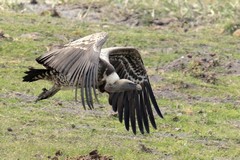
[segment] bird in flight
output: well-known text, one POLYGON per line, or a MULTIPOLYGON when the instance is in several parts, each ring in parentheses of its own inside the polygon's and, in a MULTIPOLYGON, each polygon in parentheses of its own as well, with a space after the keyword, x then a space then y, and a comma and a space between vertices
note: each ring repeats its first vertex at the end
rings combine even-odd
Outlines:
POLYGON ((110 94, 109 95, 109 103, 112 107, 113 111, 118 112, 118 117, 121 124, 124 120, 125 128, 129 131, 130 125, 134 134, 136 134, 137 126, 142 134, 145 132, 150 133, 149 120, 153 128, 157 129, 152 108, 154 108, 158 116, 163 117, 157 103, 149 81, 149 79, 140 54, 138 50, 133 47, 112 47, 102 49, 103 44, 107 41, 108 35, 105 31, 98 33, 92 34, 69 43, 65 45, 60 49, 55 49, 44 54, 36 59, 37 62, 45 67, 45 69, 39 69, 29 68, 29 70, 24 73, 27 74, 23 77, 23 81, 28 82, 33 82, 39 80, 47 80, 53 82, 53 87, 48 90, 44 88, 42 92, 35 101, 37 101, 48 98, 54 95, 63 88, 75 88, 75 99, 77 99, 77 89, 80 89, 82 104, 85 110, 87 105, 90 109, 94 109, 93 100, 93 96, 98 102, 96 90, 110 94))

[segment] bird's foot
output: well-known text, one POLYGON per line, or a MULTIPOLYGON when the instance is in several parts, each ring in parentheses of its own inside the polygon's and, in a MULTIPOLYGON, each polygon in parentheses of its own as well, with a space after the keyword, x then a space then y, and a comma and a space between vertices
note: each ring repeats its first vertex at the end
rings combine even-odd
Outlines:
POLYGON ((35 101, 36 102, 40 101, 40 100, 48 98, 48 91, 45 87, 44 89, 43 87, 42 92, 35 101))

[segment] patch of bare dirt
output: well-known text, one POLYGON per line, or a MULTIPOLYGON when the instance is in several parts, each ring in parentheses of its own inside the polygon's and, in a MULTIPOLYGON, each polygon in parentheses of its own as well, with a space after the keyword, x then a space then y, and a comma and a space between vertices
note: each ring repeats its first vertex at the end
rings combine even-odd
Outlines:
MULTIPOLYGON (((206 97, 195 95, 190 94, 182 92, 182 90, 188 89, 201 90, 203 86, 199 86, 195 84, 187 83, 183 81, 176 81, 169 84, 160 88, 153 88, 154 90, 154 94, 158 100, 162 98, 172 100, 183 100, 189 103, 190 104, 194 104, 202 102, 210 102, 216 104, 225 103, 229 103, 235 105, 233 106, 237 106, 240 105, 240 100, 238 97, 237 101, 234 97, 228 96, 224 97, 214 96, 210 97, 206 97)), ((149 76, 150 80, 154 86, 154 84, 164 83, 165 79, 160 77, 159 75, 155 75, 153 76, 149 76)), ((169 107, 163 107, 162 109, 164 112, 164 110, 169 107)))
POLYGON ((221 56, 214 53, 202 53, 198 52, 200 53, 190 53, 175 60, 164 66, 161 69, 165 71, 181 71, 184 73, 188 73, 192 76, 196 78, 202 79, 205 82, 214 84, 217 82, 218 76, 218 75, 231 74, 240 74, 240 60, 236 60, 231 58, 232 57, 225 56, 221 56))
MULTIPOLYGON (((154 91, 154 93, 157 99, 161 99, 161 98, 173 100, 183 100, 189 103, 190 104, 194 104, 202 102, 210 102, 216 104, 227 103, 232 104, 235 106, 239 106, 240 104, 240 99, 237 100, 232 97, 224 97, 222 98, 218 96, 212 97, 204 97, 196 95, 194 96, 190 94, 186 94, 182 92, 181 93, 178 89, 174 89, 174 87, 170 87, 167 89, 168 88, 164 88, 160 90, 158 89, 154 91)), ((200 88, 200 86, 192 86, 197 90, 201 89, 200 88)))
POLYGON ((187 8, 183 9, 196 8, 193 10, 191 9, 191 13, 186 14, 181 16, 177 11, 173 11, 171 7, 167 5, 165 6, 159 6, 157 10, 146 7, 147 8, 140 7, 136 4, 132 6, 130 4, 128 7, 128 0, 124 3, 118 3, 109 1, 107 2, 101 2, 101 1, 92 3, 92 2, 85 3, 80 1, 78 3, 72 4, 68 3, 68 1, 62 1, 57 3, 56 1, 45 1, 31 0, 29 1, 23 1, 20 3, 16 3, 11 9, 18 12, 24 13, 33 13, 38 14, 44 16, 48 15, 53 17, 64 18, 76 20, 99 23, 119 24, 129 26, 150 26, 154 29, 175 29, 179 31, 187 32, 192 29, 201 29, 207 25, 215 23, 221 17, 216 14, 214 16, 211 14, 206 15, 205 12, 201 12, 202 6, 200 10, 195 7, 189 3, 187 8))
MULTIPOLYGON (((87 155, 81 155, 72 157, 66 156, 68 157, 64 159, 66 160, 113 160, 112 156, 108 156, 102 155, 98 153, 98 150, 94 150, 92 151, 87 155)), ((48 155, 50 156, 46 157, 50 160, 62 160, 64 155, 64 157, 67 155, 60 150, 58 150, 58 152, 57 150, 53 156, 48 155)))
POLYGON ((110 156, 108 156, 100 155, 97 150, 94 150, 92 151, 87 155, 78 156, 74 157, 69 157, 65 159, 67 160, 112 160, 114 159, 110 156))
POLYGON ((29 103, 30 102, 34 102, 34 101, 36 97, 34 96, 33 96, 26 94, 18 92, 7 92, 9 93, 4 93, 0 94, 0 97, 5 98, 15 98, 23 100, 25 102, 29 103))
MULTIPOLYGON (((193 140, 195 144, 196 143, 200 143, 205 146, 213 146, 218 148, 221 149, 225 150, 226 148, 226 150, 230 148, 229 147, 226 141, 222 140, 214 140, 206 138, 202 138, 204 139, 193 140)), ((213 133, 209 133, 210 135, 213 133)))
POLYGON ((152 149, 148 147, 143 144, 139 144, 140 149, 142 152, 149 153, 153 153, 153 149, 152 149))
POLYGON ((239 128, 240 130, 240 120, 230 120, 232 121, 228 121, 228 125, 229 124, 234 127, 237 128, 239 128))
POLYGON ((97 23, 102 22, 110 24, 119 24, 133 27, 136 26, 141 26, 146 25, 150 26, 154 29, 179 28, 185 32, 186 32, 191 28, 195 27, 206 23, 200 18, 184 18, 180 19, 176 17, 170 16, 168 14, 164 15, 152 15, 152 11, 148 9, 138 9, 128 8, 128 7, 110 3, 103 3, 105 2, 97 3, 98 2, 92 3, 83 3, 69 4, 65 3, 59 4, 53 4, 41 3, 35 0, 33 0, 28 3, 21 3, 17 5, 18 7, 17 11, 28 13, 34 13, 43 16, 50 16, 60 18, 65 18, 69 19, 74 20, 84 21, 97 23))
MULTIPOLYGON (((71 100, 64 100, 57 98, 53 97, 46 100, 42 100, 41 102, 37 102, 37 104, 42 104, 41 110, 46 111, 50 113, 54 113, 57 112, 63 114, 61 115, 70 114, 80 116, 85 116, 98 117, 96 118, 102 117, 106 117, 106 115, 107 115, 112 118, 114 117, 109 114, 114 112, 111 109, 108 104, 98 104, 96 101, 94 104, 94 109, 90 109, 87 107, 85 111, 84 109, 81 102, 76 102, 74 99, 74 93, 73 95, 73 99, 71 100), (43 104, 47 103, 52 105, 52 107, 48 107, 43 104)), ((10 91, 12 92, 5 93, 1 93, 0 96, 3 100, 4 101, 0 101, 0 104, 7 106, 9 102, 8 101, 7 99, 18 99, 21 104, 27 104, 25 103, 32 104, 36 104, 35 99, 36 101, 37 96, 34 96, 27 93, 25 93, 10 91)), ((76 126, 71 126, 71 128, 82 128, 86 127, 88 128, 90 126, 78 125, 74 125, 76 126)), ((25 109, 27 110, 32 110, 34 106, 35 105, 30 105, 30 106, 25 109)), ((19 103, 14 104, 19 106, 19 103)))
POLYGON ((117 6, 102 4, 103 3, 81 4, 58 4, 53 7, 53 5, 51 4, 39 3, 32 5, 34 4, 28 3, 24 3, 24 8, 21 12, 31 13, 35 13, 44 16, 48 15, 53 17, 64 18, 75 20, 85 21, 90 22, 105 22, 113 24, 123 24, 129 26, 137 26, 143 23, 144 22, 141 22, 139 13, 136 13, 129 10, 123 10, 117 6))
POLYGON ((33 33, 27 33, 20 35, 20 38, 23 39, 30 39, 36 41, 41 39, 41 33, 35 32, 31 32, 33 33))

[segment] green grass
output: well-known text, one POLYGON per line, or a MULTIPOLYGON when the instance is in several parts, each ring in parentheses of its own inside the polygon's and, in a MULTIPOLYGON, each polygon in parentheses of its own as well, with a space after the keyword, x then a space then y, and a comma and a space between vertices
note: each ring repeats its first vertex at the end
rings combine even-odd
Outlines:
MULTIPOLYGON (((223 7, 219 14, 222 19, 210 24, 205 24, 198 28, 190 28, 188 32, 184 32, 181 28, 177 27, 156 30, 148 25, 136 27, 127 27, 123 25, 108 24, 108 29, 97 23, 83 22, 47 16, 40 16, 35 14, 19 13, 6 10, 0 13, 0 29, 11 38, 0 39, 0 151, 2 159, 48 159, 49 156, 53 157, 55 153, 59 150, 64 154, 58 158, 76 157, 82 155, 86 155, 91 151, 97 149, 101 155, 111 156, 115 159, 197 159, 240 159, 240 139, 239 134, 240 118, 240 80, 239 75, 218 73, 223 68, 213 68, 213 72, 217 72, 217 83, 213 85, 180 70, 163 71, 162 68, 177 59, 190 53, 194 55, 204 52, 217 54, 220 58, 228 56, 233 60, 239 58, 239 38, 218 32, 226 25, 223 19, 227 20, 231 18, 223 7), (107 95, 100 95, 100 103, 104 108, 96 106, 95 110, 84 110, 81 104, 74 103, 74 91, 61 91, 53 98, 35 103, 33 101, 43 87, 49 88, 52 84, 42 81, 34 83, 22 83, 22 77, 29 66, 39 68, 43 67, 35 63, 35 58, 46 52, 48 46, 66 43, 71 40, 99 31, 108 31, 109 39, 104 46, 133 46, 138 48, 141 52, 148 74, 161 77, 160 81, 152 83, 159 104, 164 114, 164 119, 156 118, 158 130, 151 129, 151 134, 142 135, 138 132, 136 136, 125 130, 124 125, 118 122, 118 118, 112 115, 111 106, 108 105, 107 95), (21 35, 34 32, 39 33, 40 37, 34 40, 21 35), (190 85, 190 87, 182 87, 182 83, 190 85), (150 149, 146 150, 142 149, 142 145, 150 149), (161 68, 155 71, 156 67, 161 68)), ((146 5, 143 0, 139 7, 135 1, 126 5, 133 9, 153 7, 146 5)), ((175 4, 170 5, 164 0, 164 7, 170 9, 175 6, 175 15, 179 10, 175 4)), ((124 4, 124 1, 115 1, 110 4, 124 4)))

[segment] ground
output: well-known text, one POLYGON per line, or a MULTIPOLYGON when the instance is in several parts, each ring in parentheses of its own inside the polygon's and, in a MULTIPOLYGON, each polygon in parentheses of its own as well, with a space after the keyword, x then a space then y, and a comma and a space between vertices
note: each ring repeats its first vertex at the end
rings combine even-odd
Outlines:
POLYGON ((39 1, 35 4, 30 4, 29 1, 0 2, 0 115, 0 151, 2 159, 99 159, 212 159, 216 160, 235 159, 240 159, 240 137, 239 133, 240 125, 240 62, 239 57, 240 43, 238 18, 240 11, 238 1, 219 1, 221 0, 184 2, 176 1, 148 1, 152 3, 138 0, 131 1, 80 1, 45 1, 39 1), (107 94, 99 94, 100 104, 96 104, 94 110, 84 110, 80 102, 74 102, 74 91, 62 91, 52 98, 35 103, 34 100, 44 87, 49 88, 52 84, 42 81, 34 83, 23 83, 21 79, 28 67, 42 68, 35 62, 35 58, 47 51, 86 35, 102 31, 109 32, 109 38, 105 46, 134 46, 140 51, 152 85, 158 103, 165 119, 158 118, 156 114, 157 130, 151 129, 151 133, 142 135, 139 132, 135 135, 125 130, 124 124, 119 123, 116 115, 108 104, 107 94))

